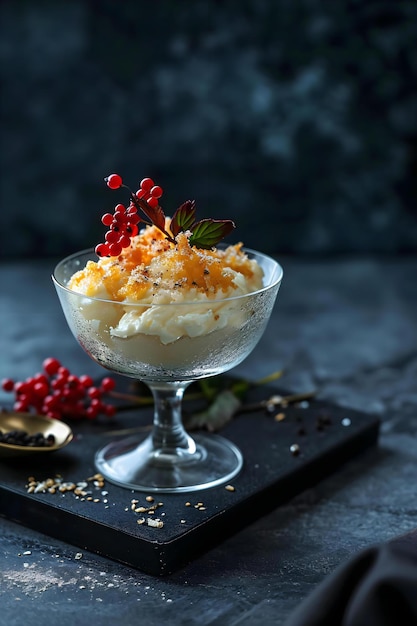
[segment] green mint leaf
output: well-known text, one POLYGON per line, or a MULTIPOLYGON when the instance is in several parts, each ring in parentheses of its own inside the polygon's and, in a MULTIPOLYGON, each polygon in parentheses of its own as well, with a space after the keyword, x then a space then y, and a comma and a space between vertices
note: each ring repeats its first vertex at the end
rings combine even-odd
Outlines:
POLYGON ((183 232, 190 229, 194 223, 196 210, 195 204, 195 200, 188 200, 181 205, 175 212, 172 218, 170 228, 173 235, 175 238, 179 232, 183 232))
POLYGON ((210 249, 230 233, 232 232, 235 227, 234 221, 228 220, 203 219, 196 223, 192 227, 192 234, 189 240, 190 245, 193 245, 200 248, 210 249))

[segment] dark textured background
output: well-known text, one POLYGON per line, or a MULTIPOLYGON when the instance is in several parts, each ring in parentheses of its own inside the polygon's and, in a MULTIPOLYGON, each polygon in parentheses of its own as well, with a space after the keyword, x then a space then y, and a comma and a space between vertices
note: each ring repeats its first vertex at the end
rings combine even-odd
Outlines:
POLYGON ((164 207, 169 214, 188 197, 197 198, 200 217, 231 217, 239 226, 237 237, 250 246, 277 253, 408 252, 417 250, 417 3, 413 1, 340 0, 326 3, 316 0, 175 1, 45 0, 2 1, 0 5, 1 113, 2 134, 1 165, 2 258, 41 255, 59 255, 98 243, 104 233, 98 217, 122 199, 120 194, 106 190, 102 178, 117 170, 133 188, 143 176, 150 175, 165 188, 164 207))
POLYGON ((416 527, 417 423, 417 288, 417 255, 402 257, 396 253, 417 251, 417 2, 361 0, 142 1, 2 0, 0 4, 1 148, 0 328, 0 376, 22 380, 36 372, 46 356, 57 356, 76 374, 102 374, 75 342, 62 315, 50 279, 54 258, 20 261, 21 256, 64 254, 99 240, 104 232, 97 217, 120 198, 106 189, 101 179, 110 171, 120 171, 133 186, 144 175, 152 175, 164 186, 167 209, 195 195, 202 215, 215 214, 235 218, 246 244, 281 254, 286 276, 268 329, 257 348, 237 373, 254 380, 282 368, 282 387, 291 391, 317 390, 318 397, 379 415, 382 435, 378 448, 242 531, 168 580, 160 581, 84 551, 79 561, 74 547, 1 519, 0 586, 3 622, 20 626, 91 624, 138 623, 238 626, 281 625, 298 604, 334 569, 360 549, 416 527), (360 253, 352 258, 308 258, 338 251, 360 253))

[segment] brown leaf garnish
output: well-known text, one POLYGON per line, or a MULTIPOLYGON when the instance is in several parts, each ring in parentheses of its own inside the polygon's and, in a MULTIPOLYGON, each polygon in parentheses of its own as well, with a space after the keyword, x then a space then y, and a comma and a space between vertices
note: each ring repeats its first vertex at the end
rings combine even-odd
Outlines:
POLYGON ((143 213, 147 216, 150 221, 165 234, 167 235, 165 228, 165 215, 159 203, 156 207, 151 207, 146 200, 137 197, 133 194, 131 194, 131 201, 136 207, 141 209, 143 213))

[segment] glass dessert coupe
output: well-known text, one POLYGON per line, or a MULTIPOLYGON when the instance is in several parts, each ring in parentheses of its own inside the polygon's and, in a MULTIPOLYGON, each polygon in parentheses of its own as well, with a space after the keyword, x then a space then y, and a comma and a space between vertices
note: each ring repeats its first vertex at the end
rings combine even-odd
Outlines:
POLYGON ((98 260, 93 250, 82 251, 66 258, 57 265, 52 278, 70 329, 81 346, 92 359, 108 370, 142 381, 151 389, 154 400, 154 417, 152 431, 147 437, 136 436, 113 441, 96 453, 95 462, 97 468, 110 482, 126 488, 149 492, 183 492, 199 490, 230 481, 241 470, 243 463, 242 454, 235 445, 223 437, 209 433, 199 433, 192 437, 184 429, 181 414, 183 392, 195 380, 220 374, 235 367, 249 355, 261 337, 269 320, 283 276, 282 268, 275 260, 261 253, 245 249, 246 254, 263 268, 264 287, 252 293, 217 300, 160 304, 131 304, 89 297, 69 289, 67 285, 73 274, 84 267, 89 260, 98 260), (168 324, 180 316, 193 321, 192 328, 203 325, 207 315, 223 320, 219 327, 206 332, 196 331, 164 345, 157 335, 138 333, 125 338, 115 335, 111 332, 124 314, 139 315, 145 313, 168 324))

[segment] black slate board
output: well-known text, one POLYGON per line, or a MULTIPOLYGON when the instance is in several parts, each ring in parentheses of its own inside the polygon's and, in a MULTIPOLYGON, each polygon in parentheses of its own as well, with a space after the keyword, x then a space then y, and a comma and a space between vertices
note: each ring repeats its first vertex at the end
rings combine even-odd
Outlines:
MULTIPOLYGON (((91 487, 91 496, 99 502, 83 500, 72 493, 28 493, 26 485, 29 475, 41 480, 60 474, 64 480, 76 482, 84 480, 95 474, 94 453, 123 430, 148 426, 151 421, 150 411, 121 414, 113 425, 85 424, 73 425, 75 438, 64 450, 36 457, 22 457, 0 461, 0 515, 86 550, 95 552, 153 575, 166 575, 181 567, 257 518, 283 503, 336 470, 339 466, 377 442, 379 421, 373 416, 313 400, 308 405, 290 406, 283 410, 286 418, 279 422, 263 411, 242 414, 234 419, 221 433, 235 443, 242 451, 244 458, 244 470, 233 480, 234 492, 226 490, 224 485, 188 494, 154 494, 155 500, 163 504, 154 515, 164 522, 162 529, 137 524, 138 514, 131 511, 131 499, 137 499, 140 505, 149 506, 145 494, 106 483, 104 488, 91 487), (296 442, 301 452, 294 456, 289 449, 296 442), (203 503, 204 511, 196 508, 197 503, 203 503)), ((265 389, 251 392, 250 402, 266 396, 265 389)), ((280 392, 269 389, 268 394, 280 392)))

